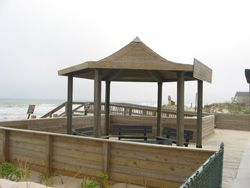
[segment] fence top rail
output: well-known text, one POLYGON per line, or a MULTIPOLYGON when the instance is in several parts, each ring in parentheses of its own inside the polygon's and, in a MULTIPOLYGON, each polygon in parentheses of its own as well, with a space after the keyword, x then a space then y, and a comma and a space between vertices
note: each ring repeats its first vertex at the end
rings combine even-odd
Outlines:
POLYGON ((57 136, 70 138, 86 140, 91 140, 101 142, 117 143, 122 144, 133 145, 137 145, 145 147, 163 148, 167 148, 169 150, 176 150, 195 151, 201 151, 208 152, 212 154, 216 152, 216 150, 209 149, 193 148, 180 147, 174 146, 162 145, 158 144, 160 145, 153 144, 155 145, 144 143, 140 143, 125 141, 112 140, 100 138, 91 137, 87 137, 71 135, 57 133, 53 133, 38 131, 29 130, 19 129, 14 128, 0 127, 0 131, 2 130, 19 132, 35 134, 38 134, 48 136, 48 135, 53 136, 57 136))

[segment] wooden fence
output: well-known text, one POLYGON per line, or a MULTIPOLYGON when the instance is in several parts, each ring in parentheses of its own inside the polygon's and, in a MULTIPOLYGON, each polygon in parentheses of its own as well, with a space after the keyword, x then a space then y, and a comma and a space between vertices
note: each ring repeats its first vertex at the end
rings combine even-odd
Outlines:
POLYGON ((250 131, 250 115, 248 114, 223 114, 221 113, 216 115, 216 128, 225 129, 241 130, 250 131))
MULTIPOLYGON (((67 130, 67 123, 66 118, 47 118, 45 119, 33 119, 29 120, 9 121, 0 122, 0 126, 25 129, 38 131, 42 131, 56 133, 62 133, 66 134, 67 130)), ((134 116, 114 115, 110 115, 110 130, 112 135, 112 125, 116 124, 133 125, 151 125, 153 128, 153 135, 156 136, 156 126, 157 128, 156 121, 157 123, 156 117, 148 116, 134 116)), ((73 123, 72 129, 93 126, 94 123, 93 116, 82 116, 80 117, 73 117, 73 123)), ((207 136, 208 136, 214 132, 214 115, 203 117, 203 121, 202 136, 203 140, 207 136)), ((190 130, 194 131, 194 137, 192 142, 196 142, 196 135, 197 129, 196 131, 197 118, 184 118, 184 129, 190 130)), ((171 127, 176 128, 176 118, 164 117, 162 120, 162 130, 164 126, 171 127)), ((105 131, 104 122, 104 116, 102 116, 101 121, 102 133, 106 132, 105 131)))
POLYGON ((82 137, 69 135, 8 128, 0 127, 0 162, 7 161, 13 163, 28 162, 31 170, 35 170, 39 172, 57 175, 77 176, 78 178, 95 177, 100 177, 101 173, 107 174, 110 178, 112 183, 122 182, 153 187, 178 187, 200 167, 215 151, 211 150, 197 149, 139 143, 134 143, 121 141, 82 137))

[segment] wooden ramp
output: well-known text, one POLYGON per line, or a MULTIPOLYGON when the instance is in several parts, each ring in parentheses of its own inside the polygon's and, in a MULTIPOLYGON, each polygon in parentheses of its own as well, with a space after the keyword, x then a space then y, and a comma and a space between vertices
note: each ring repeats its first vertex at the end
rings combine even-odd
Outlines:
POLYGON ((238 173, 233 185, 233 188, 246 188, 250 187, 250 159, 250 139, 249 139, 242 158, 239 168, 238 173))

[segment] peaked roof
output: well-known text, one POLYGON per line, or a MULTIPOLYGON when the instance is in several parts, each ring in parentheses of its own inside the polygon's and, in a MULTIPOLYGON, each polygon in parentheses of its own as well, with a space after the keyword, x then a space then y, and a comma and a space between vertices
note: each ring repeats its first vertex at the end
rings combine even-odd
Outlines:
POLYGON ((236 92, 235 97, 237 96, 248 97, 249 97, 249 92, 236 92))
POLYGON ((143 81, 147 82, 154 81, 176 81, 177 77, 177 71, 183 71, 187 72, 186 80, 195 80, 192 75, 193 69, 193 65, 177 63, 168 60, 162 57, 156 53, 147 46, 137 37, 134 40, 124 47, 111 55, 105 58, 98 61, 88 61, 84 63, 67 68, 59 71, 59 75, 74 75, 74 77, 77 77, 90 79, 94 79, 93 72, 94 69, 102 69, 102 80, 119 81, 143 81))

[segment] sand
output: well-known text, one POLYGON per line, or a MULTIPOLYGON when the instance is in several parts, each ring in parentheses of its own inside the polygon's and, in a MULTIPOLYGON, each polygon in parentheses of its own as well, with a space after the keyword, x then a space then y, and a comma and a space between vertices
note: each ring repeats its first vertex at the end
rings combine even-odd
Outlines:
POLYGON ((50 188, 50 187, 36 183, 30 182, 13 182, 9 180, 1 179, 0 180, 0 188, 50 188))
MULTIPOLYGON (((53 187, 47 186, 46 185, 46 181, 44 180, 44 176, 42 173, 34 172, 36 171, 31 171, 28 181, 20 182, 13 182, 8 180, 2 179, 0 179, 0 188, 53 188, 81 188, 81 184, 83 181, 83 179, 79 179, 71 177, 64 176, 60 176, 52 177, 51 179, 47 180, 47 185, 51 185, 53 187)), ((111 186, 114 188, 142 188, 142 186, 133 185, 131 184, 118 183, 114 185, 111 186)), ((89 180, 88 183, 90 182, 89 180)))

